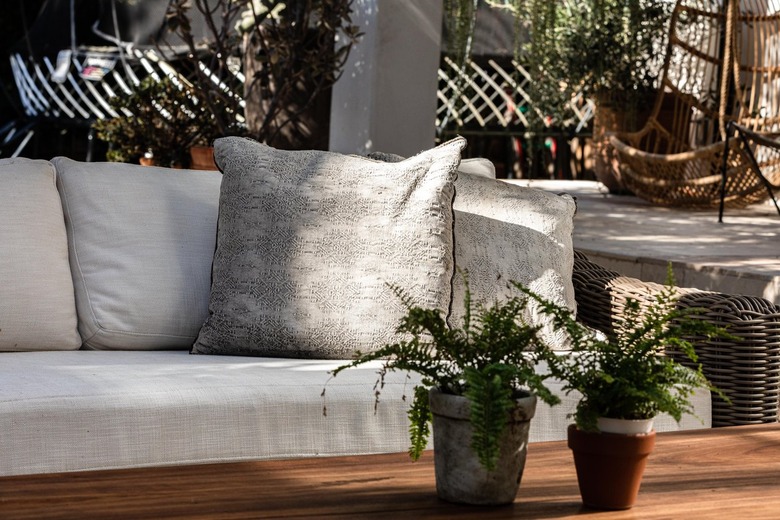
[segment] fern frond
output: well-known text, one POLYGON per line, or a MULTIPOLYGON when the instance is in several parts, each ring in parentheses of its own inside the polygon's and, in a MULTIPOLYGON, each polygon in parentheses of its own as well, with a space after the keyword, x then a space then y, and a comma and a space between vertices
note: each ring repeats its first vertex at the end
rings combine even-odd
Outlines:
POLYGON ((410 456, 417 458, 426 445, 430 431, 429 388, 436 387, 445 392, 468 397, 473 404, 472 423, 475 428, 475 446, 483 462, 493 467, 498 457, 497 439, 508 421, 509 411, 514 405, 512 393, 522 386, 549 404, 556 404, 559 399, 543 385, 548 375, 535 374, 536 363, 547 356, 549 350, 539 337, 539 326, 528 325, 522 318, 529 299, 523 295, 486 307, 482 304, 472 305, 471 294, 466 277, 466 317, 464 326, 453 329, 447 324, 444 311, 415 306, 412 300, 400 287, 389 286, 408 311, 396 329, 403 339, 369 353, 357 353, 354 360, 332 371, 334 376, 344 370, 373 360, 382 360, 382 367, 374 390, 377 403, 387 374, 391 371, 410 371, 422 375, 421 382, 415 389, 412 406, 409 412, 411 445, 410 456))
POLYGON ((473 430, 472 447, 484 467, 489 470, 495 469, 499 456, 499 440, 507 425, 510 412, 514 406, 512 386, 508 383, 514 376, 509 365, 491 365, 481 370, 470 368, 466 369, 464 373, 467 384, 467 389, 464 395, 470 400, 470 420, 473 430))
POLYGON ((682 415, 691 411, 690 397, 696 388, 706 388, 721 395, 707 380, 698 364, 695 350, 690 338, 709 338, 730 335, 708 321, 695 317, 703 311, 699 309, 679 307, 677 300, 677 293, 669 266, 667 285, 654 295, 651 303, 642 305, 638 300, 630 298, 625 302, 620 323, 615 327, 615 332, 604 339, 597 339, 565 309, 546 301, 526 288, 516 285, 519 290, 538 302, 543 313, 552 317, 554 325, 567 333, 576 356, 553 356, 547 358, 551 373, 557 378, 564 381, 564 392, 578 391, 583 395, 576 409, 575 417, 578 427, 587 430, 595 430, 598 416, 629 419, 650 418, 664 411, 679 421, 682 415), (693 365, 692 369, 685 368, 664 353, 671 349, 681 354, 693 365))
POLYGON ((414 397, 410 408, 408 411, 410 440, 411 444, 409 450, 410 457, 415 461, 418 460, 427 445, 430 434, 430 425, 432 418, 429 405, 429 390, 424 386, 416 386, 414 389, 414 397))

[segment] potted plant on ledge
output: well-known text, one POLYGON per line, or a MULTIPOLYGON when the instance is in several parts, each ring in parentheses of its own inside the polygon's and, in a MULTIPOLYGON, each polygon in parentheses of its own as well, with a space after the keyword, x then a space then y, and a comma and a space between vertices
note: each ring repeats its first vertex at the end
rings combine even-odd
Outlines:
POLYGON ((668 24, 674 3, 663 0, 589 0, 562 2, 550 2, 546 0, 490 0, 504 7, 511 7, 528 26, 529 38, 522 46, 530 75, 537 79, 528 86, 534 106, 542 116, 549 116, 555 125, 566 126, 577 122, 568 106, 570 99, 579 94, 596 103, 593 127, 594 174, 613 193, 626 193, 618 166, 608 145, 608 133, 635 131, 641 128, 650 114, 657 95, 667 39, 668 24))
POLYGON ((544 386, 545 376, 535 373, 534 368, 538 360, 552 355, 538 336, 539 327, 526 325, 520 317, 529 300, 523 294, 489 307, 479 305, 472 316, 470 291, 466 290, 465 303, 466 314, 461 328, 450 329, 440 311, 416 307, 401 290, 393 288, 409 310, 396 331, 405 338, 371 353, 358 353, 353 361, 333 371, 333 376, 346 369, 374 360, 383 360, 377 388, 381 388, 386 372, 398 370, 417 372, 423 379, 416 388, 409 413, 411 442, 410 454, 415 461, 426 447, 432 422, 435 448, 434 455, 437 492, 440 498, 454 502, 488 505, 511 503, 515 498, 523 472, 530 421, 535 412, 537 396, 548 404, 557 404, 560 400, 544 386))
POLYGON ((353 0, 293 0, 282 2, 270 0, 173 0, 169 4, 166 16, 168 35, 157 43, 162 55, 166 55, 184 45, 187 51, 178 65, 193 84, 196 97, 210 114, 219 135, 245 135, 280 149, 327 149, 331 88, 340 77, 351 49, 362 34, 351 19, 353 0))
POLYGON ((148 76, 130 93, 125 93, 109 98, 108 103, 119 114, 115 117, 95 121, 92 125, 98 138, 110 144, 106 159, 113 162, 127 162, 170 167, 181 167, 186 165, 186 153, 198 133, 192 118, 194 106, 187 90, 181 88, 168 78, 157 80, 148 76))
POLYGON ((552 316, 556 326, 567 333, 572 349, 571 354, 550 358, 550 372, 564 382, 565 393, 578 392, 581 396, 574 415, 575 423, 568 428, 568 443, 573 452, 582 500, 585 505, 601 509, 628 509, 635 503, 647 459, 654 446, 655 434, 652 428, 653 419, 660 413, 667 413, 678 422, 684 414, 692 413, 690 398, 697 389, 704 388, 724 396, 708 382, 697 362, 696 352, 688 338, 727 337, 725 331, 703 320, 696 319, 699 309, 677 307, 673 279, 670 267, 667 284, 651 304, 643 306, 636 300, 628 299, 621 324, 617 324, 615 334, 597 336, 573 318, 570 312, 547 302, 522 287, 518 288, 540 303, 546 313, 552 316), (671 352, 693 363, 695 368, 685 367, 667 354, 671 352))

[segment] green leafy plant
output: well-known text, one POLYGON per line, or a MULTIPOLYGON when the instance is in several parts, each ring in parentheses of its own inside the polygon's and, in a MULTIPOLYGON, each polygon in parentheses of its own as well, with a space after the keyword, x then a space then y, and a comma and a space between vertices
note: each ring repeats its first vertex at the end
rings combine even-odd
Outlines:
POLYGON ((415 461, 427 445, 432 418, 428 398, 429 390, 434 387, 445 393, 464 396, 471 402, 470 421, 474 430, 472 447, 486 469, 494 469, 498 458, 498 440, 507 425, 515 399, 530 391, 549 404, 557 404, 560 399, 544 386, 545 375, 536 374, 534 367, 538 361, 552 355, 538 335, 539 326, 529 326, 523 322, 521 316, 529 301, 523 294, 492 306, 476 305, 473 314, 470 290, 466 290, 465 302, 466 310, 462 328, 450 328, 439 310, 423 308, 413 305, 411 299, 399 287, 392 288, 408 310, 397 331, 404 339, 371 353, 358 353, 353 361, 334 370, 333 376, 344 370, 375 360, 384 360, 377 381, 377 401, 387 373, 395 370, 416 372, 422 376, 421 382, 415 389, 409 414, 411 443, 410 454, 415 461))
POLYGON ((534 80, 527 87, 536 110, 528 115, 549 119, 553 125, 564 127, 578 122, 568 105, 574 96, 579 95, 613 106, 617 110, 626 110, 634 113, 645 108, 647 95, 656 90, 665 52, 667 27, 674 3, 663 0, 567 0, 552 2, 545 0, 484 0, 494 7, 511 10, 525 30, 516 33, 529 35, 517 41, 518 56, 534 80))
POLYGON ((329 115, 330 89, 340 76, 352 46, 360 36, 359 28, 351 22, 352 0, 173 0, 168 7, 166 24, 175 37, 168 41, 159 41, 158 45, 164 53, 176 49, 182 42, 188 51, 178 64, 195 87, 194 92, 215 122, 215 137, 240 133, 279 148, 295 148, 322 147, 321 143, 311 144, 328 128, 318 120, 322 114, 329 115), (200 26, 206 29, 204 35, 199 32, 200 26))
POLYGON ((631 100, 640 92, 655 91, 664 53, 666 29, 673 4, 664 0, 591 0, 583 2, 565 2, 557 25, 559 49, 566 76, 575 88, 580 88, 587 97, 606 96, 620 107, 630 107, 631 100))
POLYGON ((600 417, 623 419, 649 419, 664 411, 679 422, 683 414, 692 413, 690 398, 696 389, 705 388, 727 398, 710 384, 703 373, 691 340, 704 338, 727 337, 727 332, 704 320, 696 318, 703 310, 695 308, 682 308, 676 304, 676 293, 670 265, 666 287, 655 296, 653 303, 642 305, 635 298, 627 301, 621 322, 614 333, 602 336, 593 334, 591 330, 579 323, 569 311, 546 301, 522 286, 516 285, 518 289, 540 303, 541 312, 551 316, 557 328, 567 333, 572 349, 571 354, 549 358, 550 370, 555 377, 564 381, 564 392, 577 391, 582 394, 574 415, 577 427, 586 431, 598 431, 596 420, 600 417), (668 354, 672 352, 691 363, 692 367, 685 367, 668 354))
POLYGON ((120 115, 113 118, 98 120, 92 124, 98 138, 109 143, 107 160, 117 162, 136 162, 147 153, 151 153, 156 163, 162 166, 186 165, 190 145, 205 144, 202 137, 212 123, 212 117, 197 100, 190 89, 167 78, 158 80, 148 77, 139 84, 132 93, 109 98, 108 102, 120 115))

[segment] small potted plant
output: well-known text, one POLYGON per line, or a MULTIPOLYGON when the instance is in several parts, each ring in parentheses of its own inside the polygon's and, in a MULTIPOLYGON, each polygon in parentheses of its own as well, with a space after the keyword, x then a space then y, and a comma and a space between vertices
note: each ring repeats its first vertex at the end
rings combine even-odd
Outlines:
POLYGON ((612 158, 606 134, 610 132, 626 132, 641 129, 656 100, 667 38, 668 23, 674 3, 663 0, 584 0, 576 2, 552 2, 541 0, 490 0, 501 7, 512 7, 523 22, 527 24, 529 37, 522 44, 528 72, 535 79, 528 87, 534 106, 543 118, 549 118, 554 126, 565 127, 578 122, 569 105, 574 96, 581 95, 593 101, 596 107, 593 129, 594 153, 594 169, 597 177, 612 193, 626 193, 618 169, 612 158))
POLYGON ((411 443, 410 454, 415 461, 426 447, 432 422, 434 438, 434 460, 438 495, 447 501, 487 505, 510 503, 515 499, 524 467, 530 419, 534 416, 537 396, 548 404, 557 404, 560 400, 543 385, 545 377, 533 371, 537 361, 552 354, 537 335, 539 327, 526 325, 520 317, 529 300, 523 294, 490 306, 477 305, 473 314, 470 291, 466 291, 465 302, 466 314, 461 328, 449 328, 440 310, 416 307, 400 289, 393 289, 409 310, 397 329, 402 339, 371 353, 358 353, 353 361, 334 370, 332 374, 374 360, 383 360, 377 388, 381 388, 386 372, 398 370, 416 372, 422 376, 421 383, 415 387, 413 400, 409 411, 411 443))
POLYGON ((144 162, 167 167, 174 166, 181 167, 186 165, 189 148, 197 138, 200 131, 195 118, 198 108, 188 90, 177 85, 167 77, 159 80, 149 77, 139 84, 132 93, 109 98, 109 103, 119 115, 113 118, 98 120, 92 123, 98 138, 110 144, 106 159, 116 162, 144 162))
POLYGON ((597 335, 578 322, 570 312, 543 300, 521 286, 516 287, 539 302, 545 313, 552 316, 557 327, 568 334, 572 352, 566 355, 550 358, 550 372, 564 382, 565 393, 578 392, 581 396, 574 415, 575 423, 568 428, 568 443, 573 452, 582 500, 586 506, 604 509, 628 509, 634 505, 647 459, 654 446, 655 433, 652 429, 652 420, 658 413, 666 413, 679 422, 683 414, 692 413, 690 398, 697 388, 705 388, 727 399, 707 381, 697 360, 697 355, 689 338, 726 336, 725 331, 703 320, 696 319, 699 309, 677 307, 673 277, 669 266, 667 284, 655 297, 653 303, 642 305, 638 300, 628 299, 621 323, 613 334, 597 335), (684 366, 668 354, 672 352, 691 363, 694 368, 684 366))

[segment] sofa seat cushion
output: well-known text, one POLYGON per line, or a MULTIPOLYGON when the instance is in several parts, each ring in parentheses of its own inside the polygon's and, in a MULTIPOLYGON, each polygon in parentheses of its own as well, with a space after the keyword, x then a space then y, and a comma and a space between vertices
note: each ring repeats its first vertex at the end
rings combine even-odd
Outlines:
POLYGON ((47 161, 16 158, 0 160, 0 351, 53 350, 78 350, 82 342, 77 330, 77 318, 72 278, 68 258, 68 249, 61 202, 57 192, 55 167, 47 161))
POLYGON ((58 183, 66 220, 80 331, 87 349, 189 349, 207 315, 212 261, 215 244, 219 189, 221 180, 219 172, 183 170, 114 163, 85 163, 59 157, 52 160, 58 170, 58 183))
POLYGON ((324 400, 321 394, 330 377, 328 372, 340 364, 336 361, 210 356, 193 356, 184 351, 74 351, 71 356, 46 355, 32 356, 3 355, 0 365, 0 429, 3 433, 3 448, 0 452, 0 474, 16 474, 292 457, 405 451, 408 447, 406 406, 401 394, 411 391, 414 380, 408 381, 404 374, 389 374, 382 401, 374 414, 373 386, 376 380, 376 365, 347 371, 329 381, 324 400), (323 413, 323 404, 327 404, 327 417, 323 413))
MULTIPOLYGON (((191 356, 182 351, 72 351, 8 353, 0 355, 0 431, 4 435, 0 456, 0 475, 24 474, 246 460, 406 451, 409 445, 407 411, 412 389, 419 379, 403 373, 388 373, 378 408, 374 409, 374 388, 377 364, 346 370, 333 379, 327 372, 344 362, 337 361, 221 356, 191 356)), ((575 408, 575 396, 563 396, 563 404, 553 408, 540 403, 531 426, 531 442, 564 439, 568 414, 575 408)), ((681 428, 709 427, 710 421, 710 399, 707 391, 694 396, 694 408, 704 422, 685 416, 681 428)), ((680 428, 668 417, 656 423, 659 430, 680 428)), ((560 385, 552 384, 553 390, 560 394, 560 385)))
POLYGON ((218 230, 208 317, 191 352, 209 354, 348 359, 357 351, 370 352, 396 340, 395 330, 407 309, 389 286, 401 287, 415 305, 443 309, 449 307, 453 266, 452 225, 453 180, 465 139, 458 138, 399 163, 384 163, 360 157, 321 151, 283 151, 243 138, 232 137, 215 140, 215 158, 224 175, 220 197, 218 230))

